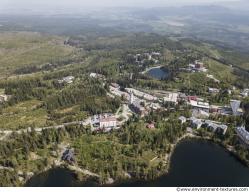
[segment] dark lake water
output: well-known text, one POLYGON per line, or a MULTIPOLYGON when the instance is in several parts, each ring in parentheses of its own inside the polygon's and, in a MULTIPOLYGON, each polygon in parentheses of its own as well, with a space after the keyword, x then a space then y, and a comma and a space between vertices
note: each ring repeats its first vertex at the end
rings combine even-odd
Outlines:
POLYGON ((149 70, 147 73, 148 75, 156 79, 160 80, 165 79, 167 78, 169 74, 166 70, 162 70, 161 68, 156 68, 149 70))
MULTIPOLYGON (((171 167, 169 173, 153 181, 138 181, 125 183, 116 185, 117 186, 124 186, 128 187, 135 186, 161 187, 196 186, 206 186, 210 187, 221 186, 249 186, 249 168, 245 166, 233 156, 221 147, 210 142, 197 140, 185 140, 177 146, 171 160, 171 167)), ((65 169, 57 168, 59 169, 54 169, 47 172, 33 177, 26 185, 29 186, 94 186, 94 183, 89 182, 85 183, 81 183, 76 180, 74 174, 65 169)))

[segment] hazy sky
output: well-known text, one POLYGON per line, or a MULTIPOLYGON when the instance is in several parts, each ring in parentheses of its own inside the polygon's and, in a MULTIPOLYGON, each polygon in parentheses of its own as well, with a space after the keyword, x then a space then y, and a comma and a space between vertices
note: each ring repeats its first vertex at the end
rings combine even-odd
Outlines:
POLYGON ((3 9, 9 9, 14 8, 12 9, 25 8, 41 8, 45 7, 52 8, 71 8, 76 7, 74 8, 85 7, 94 7, 127 6, 139 6, 143 7, 160 6, 172 6, 177 5, 196 4, 211 3, 215 2, 234 1, 239 1, 237 0, 0 0, 0 8, 3 9))

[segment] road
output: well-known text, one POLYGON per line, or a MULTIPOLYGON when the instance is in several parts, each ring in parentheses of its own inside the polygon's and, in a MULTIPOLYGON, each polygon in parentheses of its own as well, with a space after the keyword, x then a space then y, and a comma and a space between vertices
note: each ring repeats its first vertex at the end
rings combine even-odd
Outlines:
MULTIPOLYGON (((65 126, 74 125, 81 125, 85 126, 90 124, 91 119, 89 118, 88 118, 84 121, 77 121, 61 124, 63 125, 61 125, 52 126, 39 128, 35 128, 33 129, 37 132, 42 132, 43 130, 52 129, 61 129, 67 127, 65 126)), ((31 130, 31 128, 26 128, 28 129, 16 130, 18 131, 14 130, 6 130, 0 131, 0 133, 2 136, 0 137, 0 141, 3 140, 7 139, 11 134, 16 133, 18 134, 30 132, 31 130)))

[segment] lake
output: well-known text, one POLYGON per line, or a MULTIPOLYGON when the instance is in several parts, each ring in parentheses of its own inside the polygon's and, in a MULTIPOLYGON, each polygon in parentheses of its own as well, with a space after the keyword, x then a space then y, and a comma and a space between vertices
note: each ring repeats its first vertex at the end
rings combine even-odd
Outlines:
POLYGON ((147 73, 148 75, 154 78, 159 80, 166 79, 169 75, 169 73, 165 70, 160 69, 162 68, 154 68, 150 69, 147 73))
MULTIPOLYGON (((118 186, 129 187, 133 186, 164 187, 193 186, 205 186, 209 187, 222 186, 249 186, 249 168, 245 166, 223 148, 217 145, 207 141, 195 140, 185 140, 176 147, 171 159, 171 167, 169 173, 153 181, 136 181, 115 185, 118 186)), ((94 182, 81 183, 76 180, 74 175, 69 170, 57 168, 33 177, 31 180, 27 182, 26 186, 94 186, 94 182)))

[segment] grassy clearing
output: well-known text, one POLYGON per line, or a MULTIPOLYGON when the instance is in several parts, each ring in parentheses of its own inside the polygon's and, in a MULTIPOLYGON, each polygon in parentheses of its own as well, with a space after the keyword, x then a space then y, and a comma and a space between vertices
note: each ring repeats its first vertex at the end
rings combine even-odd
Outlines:
POLYGON ((63 57, 70 56, 75 48, 63 45, 63 38, 51 36, 42 35, 38 33, 0 33, 0 76, 6 76, 14 72, 18 68, 31 65, 41 65, 59 60, 63 57))
POLYGON ((3 110, 0 116, 0 124, 2 129, 13 129, 26 128, 32 126, 38 127, 42 127, 46 125, 47 117, 47 113, 45 109, 39 108, 40 102, 35 100, 30 100, 32 101, 28 101, 20 103, 14 106, 8 107, 4 109, 3 110))
POLYGON ((235 81, 236 79, 236 78, 233 74, 233 69, 230 67, 213 60, 208 59, 205 63, 209 71, 207 72, 210 74, 214 75, 214 77, 218 78, 218 79, 228 83, 231 83, 235 81))

